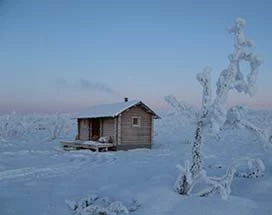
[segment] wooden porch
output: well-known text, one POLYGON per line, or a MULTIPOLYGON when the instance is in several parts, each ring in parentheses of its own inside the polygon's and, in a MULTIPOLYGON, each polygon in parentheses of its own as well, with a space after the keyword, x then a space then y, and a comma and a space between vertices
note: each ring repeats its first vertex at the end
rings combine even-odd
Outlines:
POLYGON ((87 141, 75 140, 73 141, 60 141, 64 149, 77 149, 75 150, 82 149, 87 149, 99 152, 100 151, 108 151, 110 149, 114 149, 114 145, 111 143, 102 143, 95 141, 87 141))

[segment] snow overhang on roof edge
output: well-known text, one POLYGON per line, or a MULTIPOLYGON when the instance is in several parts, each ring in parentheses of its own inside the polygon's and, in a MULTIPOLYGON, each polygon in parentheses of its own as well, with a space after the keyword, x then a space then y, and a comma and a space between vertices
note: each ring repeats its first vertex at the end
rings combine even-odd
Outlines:
POLYGON ((118 116, 125 111, 128 110, 128 109, 140 104, 143 105, 146 110, 153 115, 155 119, 159 119, 161 117, 158 115, 141 101, 139 100, 134 100, 136 101, 125 102, 112 104, 108 104, 95 106, 86 111, 76 114, 76 116, 72 118, 84 119, 82 118, 113 118, 118 116), (112 110, 112 109, 116 109, 117 110, 112 110))

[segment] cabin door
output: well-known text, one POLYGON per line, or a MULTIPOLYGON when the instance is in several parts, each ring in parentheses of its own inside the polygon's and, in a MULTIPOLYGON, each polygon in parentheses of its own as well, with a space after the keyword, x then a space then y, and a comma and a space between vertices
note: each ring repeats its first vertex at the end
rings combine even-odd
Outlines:
POLYGON ((98 140, 100 136, 100 120, 98 119, 92 119, 92 140, 98 140))
POLYGON ((80 128, 79 135, 79 139, 82 140, 89 140, 89 120, 87 119, 81 119, 79 122, 79 130, 80 128))

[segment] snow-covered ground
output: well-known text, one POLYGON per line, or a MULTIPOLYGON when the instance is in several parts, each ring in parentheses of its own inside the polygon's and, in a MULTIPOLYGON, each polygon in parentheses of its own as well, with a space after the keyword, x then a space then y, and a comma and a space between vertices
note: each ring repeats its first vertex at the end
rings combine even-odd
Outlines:
MULTIPOLYGON (((251 130, 241 127, 226 126, 224 131, 220 133, 218 137, 208 136, 204 139, 205 166, 207 173, 215 176, 224 174, 229 165, 246 157, 263 159, 266 168, 264 176, 250 179, 241 177, 235 177, 231 187, 232 192, 230 197, 226 200, 222 200, 219 196, 209 197, 199 197, 196 192, 189 196, 181 196, 174 192, 173 187, 178 174, 177 164, 184 164, 185 159, 190 159, 191 153, 191 141, 194 135, 195 121, 175 111, 160 113, 162 119, 155 122, 155 142, 152 150, 143 149, 127 151, 110 152, 72 151, 64 151, 60 146, 59 142, 63 137, 70 139, 75 137, 75 124, 71 123, 73 127, 67 136, 63 124, 61 129, 55 126, 64 122, 69 122, 69 115, 45 118, 46 124, 40 116, 26 117, 11 116, 2 118, 2 123, 6 120, 10 120, 12 127, 7 128, 7 124, 2 124, 2 136, 0 136, 0 215, 19 215, 23 214, 32 215, 47 215, 92 214, 80 210, 72 211, 75 203, 88 196, 97 195, 105 205, 118 201, 129 210, 130 214, 141 215, 155 215, 206 214, 210 215, 227 214, 235 215, 248 214, 272 214, 272 155, 270 147, 264 149, 263 139, 251 130), (42 124, 32 123, 35 117, 42 124), (16 131, 19 127, 23 132, 16 131), (48 123, 51 127, 47 128, 48 123)), ((262 128, 266 129, 271 127, 272 111, 249 111, 247 117, 250 122, 262 128)), ((243 171, 243 165, 239 171, 243 171)), ((124 215, 128 211, 123 211, 124 215)))

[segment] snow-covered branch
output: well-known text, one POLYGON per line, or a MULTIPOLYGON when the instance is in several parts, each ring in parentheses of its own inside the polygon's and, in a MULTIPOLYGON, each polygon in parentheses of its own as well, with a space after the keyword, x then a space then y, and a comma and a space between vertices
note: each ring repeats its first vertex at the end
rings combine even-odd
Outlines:
POLYGON ((229 64, 228 68, 222 71, 217 82, 216 97, 211 107, 210 113, 211 125, 214 131, 218 131, 223 125, 226 119, 226 115, 227 111, 226 107, 226 103, 229 91, 233 89, 240 93, 242 92, 251 96, 255 95, 256 89, 256 84, 257 76, 259 72, 259 68, 261 64, 261 61, 254 53, 246 51, 245 48, 253 46, 253 41, 246 39, 244 33, 244 29, 246 22, 243 18, 237 18, 235 25, 229 28, 229 32, 234 34, 235 43, 233 53, 229 57, 230 64, 229 64), (245 79, 243 74, 240 70, 240 61, 245 61, 249 63, 251 68, 250 72, 247 76, 247 79, 245 79))
POLYGON ((259 136, 262 141, 264 145, 264 149, 267 149, 270 145, 271 147, 271 134, 268 128, 261 128, 255 125, 246 119, 246 111, 247 111, 246 107, 239 105, 238 105, 229 109, 227 113, 227 116, 225 124, 235 126, 242 127, 252 131, 258 136, 259 136))
POLYGON ((229 196, 231 192, 231 184, 233 180, 234 175, 236 171, 235 167, 233 166, 231 166, 227 171, 225 175, 221 177, 209 177, 205 176, 204 179, 204 180, 209 187, 210 185, 210 189, 200 194, 201 197, 213 195, 218 193, 221 197, 222 199, 226 200, 229 196))
POLYGON ((211 103, 211 97, 212 99, 211 90, 211 80, 210 73, 211 69, 208 67, 206 67, 202 73, 198 73, 196 77, 196 78, 199 82, 203 88, 202 101, 202 106, 201 108, 202 112, 207 112, 211 103))
MULTIPOLYGON (((226 103, 230 90, 235 90, 240 93, 242 92, 250 96, 254 96, 257 77, 261 63, 258 57, 254 54, 244 49, 253 46, 253 41, 247 39, 244 34, 244 28, 246 24, 245 20, 241 18, 237 18, 234 26, 230 27, 228 31, 234 35, 234 51, 229 57, 229 66, 221 72, 216 84, 217 86, 215 99, 211 103, 211 95, 210 76, 209 69, 205 69, 204 73, 199 73, 196 78, 199 81, 203 88, 201 113, 196 126, 194 142, 192 148, 192 164, 190 168, 186 162, 184 168, 181 168, 178 178, 175 184, 175 190, 180 194, 188 194, 200 179, 204 179, 205 183, 212 187, 211 189, 203 195, 209 195, 215 193, 220 193, 221 197, 225 199, 229 196, 231 190, 230 187, 236 168, 233 166, 229 168, 225 176, 217 178, 211 177, 207 177, 203 168, 203 157, 201 149, 203 142, 203 135, 205 127, 211 128, 212 131, 217 132, 220 130, 226 121, 227 113, 226 103), (241 61, 249 62, 251 69, 245 80, 244 75, 240 70, 240 65, 241 61)), ((240 116, 239 112, 234 112, 228 116, 236 121, 241 122, 240 116)), ((260 162, 255 163, 257 165, 261 168, 260 162)), ((249 124, 245 124, 245 126, 249 126, 249 124)), ((253 129, 253 125, 249 127, 253 129)))
POLYGON ((193 106, 182 101, 178 101, 175 96, 171 95, 167 95, 169 96, 165 96, 164 99, 175 111, 177 113, 190 119, 196 120, 194 119, 196 119, 198 115, 198 111, 193 106))
POLYGON ((220 195, 222 199, 227 199, 229 196, 231 192, 231 185, 234 177, 253 178, 257 178, 263 175, 263 173, 265 169, 265 167, 262 160, 259 159, 245 158, 244 159, 238 160, 233 163, 227 170, 226 174, 224 176, 220 177, 209 177, 207 176, 205 171, 202 171, 206 174, 202 174, 202 180, 206 183, 209 188, 204 191, 201 192, 200 196, 204 197, 213 195, 218 194, 220 195), (247 170, 244 172, 239 172, 238 169, 239 167, 244 165, 244 163, 247 163, 247 170))

